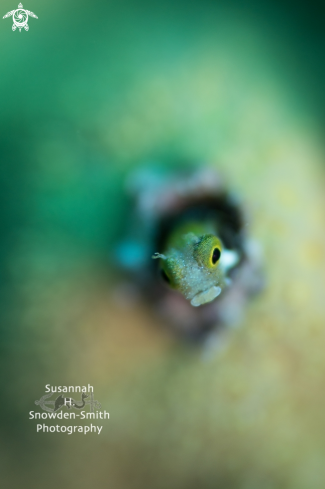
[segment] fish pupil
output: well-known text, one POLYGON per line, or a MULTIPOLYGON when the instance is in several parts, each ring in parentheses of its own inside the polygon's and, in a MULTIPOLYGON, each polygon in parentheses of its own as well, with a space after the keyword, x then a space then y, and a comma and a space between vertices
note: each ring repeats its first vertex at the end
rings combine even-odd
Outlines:
POLYGON ((220 259, 221 253, 219 249, 220 248, 215 248, 213 251, 212 259, 212 263, 215 265, 219 259, 220 259))
POLYGON ((164 281, 169 284, 170 282, 170 280, 166 273, 162 268, 161 270, 161 276, 164 281))

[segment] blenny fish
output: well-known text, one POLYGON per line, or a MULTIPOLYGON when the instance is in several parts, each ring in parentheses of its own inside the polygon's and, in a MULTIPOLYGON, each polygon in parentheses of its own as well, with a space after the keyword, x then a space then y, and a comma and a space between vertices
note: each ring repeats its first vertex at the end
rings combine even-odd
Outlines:
POLYGON ((239 261, 239 255, 237 251, 225 248, 220 238, 216 222, 209 222, 190 221, 181 225, 171 233, 166 243, 166 249, 163 254, 157 253, 152 258, 161 258, 161 273, 164 280, 173 288, 180 291, 186 299, 190 300, 192 306, 199 306, 214 300, 231 281, 227 274, 239 261))
POLYGON ((132 274, 134 287, 143 293, 155 310, 165 317, 177 329, 191 336, 200 336, 215 326, 237 322, 241 319, 243 306, 247 298, 261 289, 263 281, 260 250, 258 245, 246 236, 247 220, 242 206, 234 195, 226 190, 219 174, 209 166, 181 172, 173 172, 145 170, 139 171, 130 177, 127 187, 133 198, 133 211, 129 226, 129 236, 118 249, 118 262, 132 274))

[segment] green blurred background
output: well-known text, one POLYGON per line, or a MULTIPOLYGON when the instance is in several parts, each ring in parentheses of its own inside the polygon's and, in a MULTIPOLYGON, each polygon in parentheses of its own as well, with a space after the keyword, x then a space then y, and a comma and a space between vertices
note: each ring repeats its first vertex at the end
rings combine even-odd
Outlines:
MULTIPOLYGON (((324 13, 320 4, 288 2, 150 1, 31 1, 23 4, 40 18, 29 20, 30 32, 11 32, 12 19, 1 20, 0 108, 1 338, 1 488, 78 487, 208 489, 324 488, 325 464, 324 253, 325 249, 324 164, 324 13), (132 303, 116 292, 119 276, 111 270, 115 243, 122 236, 129 209, 123 186, 126 177, 136 166, 158 162, 177 168, 176 162, 211 162, 225 175, 230 187, 239 193, 251 212, 250 231, 264 247, 268 289, 249 306, 241 328, 230 330, 217 351, 207 362, 200 349, 190 348, 174 337, 139 298, 132 303), (36 433, 36 422, 28 419, 29 411, 37 409, 33 402, 44 394, 45 385, 82 385, 93 384, 96 398, 111 415, 100 435, 36 433)), ((16 7, 15 1, 1 1, 2 15, 16 7)))

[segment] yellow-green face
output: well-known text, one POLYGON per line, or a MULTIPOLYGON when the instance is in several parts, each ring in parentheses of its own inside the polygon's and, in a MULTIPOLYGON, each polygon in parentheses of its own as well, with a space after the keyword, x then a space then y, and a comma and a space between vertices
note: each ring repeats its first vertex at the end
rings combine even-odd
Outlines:
POLYGON ((194 245, 193 255, 198 264, 203 266, 209 270, 213 270, 217 268, 221 257, 221 253, 222 249, 221 241, 215 236, 211 234, 206 234, 199 238, 198 243, 194 245))
POLYGON ((212 234, 205 234, 200 236, 196 236, 192 233, 188 233, 178 238, 177 247, 171 248, 165 253, 165 258, 161 260, 162 276, 169 285, 183 293, 186 298, 191 300, 198 294, 209 290, 213 287, 224 287, 224 281, 223 273, 219 265, 222 252, 222 245, 220 240, 212 234))

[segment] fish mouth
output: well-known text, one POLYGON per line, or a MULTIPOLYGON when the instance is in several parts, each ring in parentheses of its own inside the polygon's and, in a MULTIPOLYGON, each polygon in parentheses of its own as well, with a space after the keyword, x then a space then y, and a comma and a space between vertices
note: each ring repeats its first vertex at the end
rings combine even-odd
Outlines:
POLYGON ((212 301, 219 296, 222 290, 221 287, 217 286, 213 286, 208 289, 195 295, 191 301, 191 305, 195 307, 208 303, 212 301))

